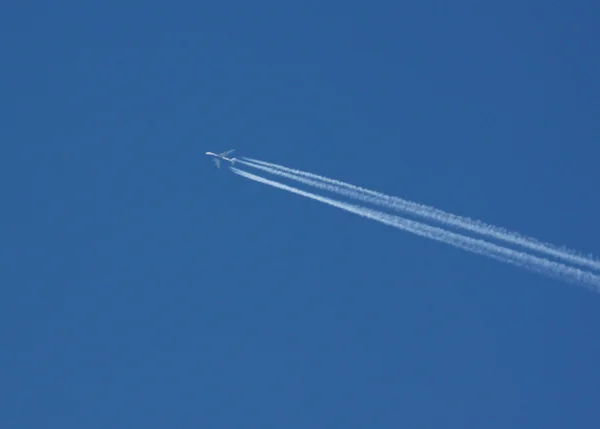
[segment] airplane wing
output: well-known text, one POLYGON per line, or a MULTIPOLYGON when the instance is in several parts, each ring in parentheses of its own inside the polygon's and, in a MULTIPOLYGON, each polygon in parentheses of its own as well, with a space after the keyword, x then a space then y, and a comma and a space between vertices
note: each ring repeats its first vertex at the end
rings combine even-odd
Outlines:
POLYGON ((228 151, 227 151, 220 154, 219 155, 224 157, 235 151, 237 149, 233 149, 228 151))
POLYGON ((214 162, 217 168, 220 168, 220 159, 216 158, 213 158, 213 162, 214 162))

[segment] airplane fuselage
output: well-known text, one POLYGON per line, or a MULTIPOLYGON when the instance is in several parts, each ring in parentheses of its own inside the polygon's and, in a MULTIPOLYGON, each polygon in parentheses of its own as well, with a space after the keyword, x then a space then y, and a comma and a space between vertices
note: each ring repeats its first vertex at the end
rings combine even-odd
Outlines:
POLYGON ((214 153, 210 152, 206 152, 206 155, 212 156, 217 158, 222 159, 229 162, 233 162, 235 160, 232 158, 228 158, 224 156, 214 153))

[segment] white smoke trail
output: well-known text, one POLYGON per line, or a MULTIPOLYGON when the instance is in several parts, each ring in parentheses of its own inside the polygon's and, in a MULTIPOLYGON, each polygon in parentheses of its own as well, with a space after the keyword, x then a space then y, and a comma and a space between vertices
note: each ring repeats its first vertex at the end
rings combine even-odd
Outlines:
POLYGON ((585 286, 600 293, 600 277, 569 266, 496 245, 480 239, 475 239, 418 222, 359 206, 346 203, 321 196, 309 192, 230 167, 234 173, 251 180, 294 193, 344 210, 414 234, 451 245, 455 247, 510 264, 544 275, 561 279, 567 282, 585 286))
POLYGON ((436 221, 444 225, 460 228, 477 233, 490 238, 520 246, 574 264, 600 271, 600 262, 592 257, 586 257, 570 249, 542 242, 533 238, 524 236, 514 232, 476 220, 448 213, 438 209, 356 186, 337 180, 311 173, 245 157, 248 162, 240 161, 245 165, 295 180, 300 181, 298 176, 313 179, 333 186, 329 191, 339 193, 366 202, 396 210, 400 212, 417 216, 432 221, 436 221), (297 176, 295 177, 283 176, 282 172, 297 176), (263 168, 271 168, 267 171, 263 168))

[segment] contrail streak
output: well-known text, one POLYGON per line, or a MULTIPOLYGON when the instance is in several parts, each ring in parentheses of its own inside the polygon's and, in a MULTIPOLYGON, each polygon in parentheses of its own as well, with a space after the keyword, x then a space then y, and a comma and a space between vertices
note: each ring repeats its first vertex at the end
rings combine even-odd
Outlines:
MULTIPOLYGON (((239 161, 245 165, 298 181, 302 181, 300 177, 312 179, 331 185, 330 192, 336 192, 366 202, 423 218, 432 221, 436 221, 444 225, 460 228, 474 232, 490 238, 520 246, 574 264, 600 271, 600 261, 590 257, 582 256, 573 250, 542 242, 533 238, 524 236, 514 232, 476 220, 448 213, 438 209, 381 193, 315 174, 275 164, 249 158, 243 158, 249 162, 239 161), (295 175, 295 178, 288 175, 295 175), (284 176, 283 173, 289 173, 284 176)), ((316 186, 314 182, 310 184, 316 186)))
POLYGON ((406 219, 399 216, 387 214, 371 209, 331 199, 249 173, 243 171, 236 168, 230 167, 234 173, 251 180, 300 195, 387 225, 424 237, 449 244, 455 247, 510 264, 544 275, 561 279, 567 282, 586 286, 596 292, 600 292, 600 277, 582 270, 493 244, 480 239, 475 239, 418 222, 406 219))

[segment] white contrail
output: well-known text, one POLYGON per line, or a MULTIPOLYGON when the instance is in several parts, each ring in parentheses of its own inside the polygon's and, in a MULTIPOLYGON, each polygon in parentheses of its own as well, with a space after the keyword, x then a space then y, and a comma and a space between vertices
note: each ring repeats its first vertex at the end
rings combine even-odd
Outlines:
POLYGON ((555 262, 503 247, 485 241, 481 239, 476 239, 394 215, 386 214, 375 210, 338 201, 308 192, 231 167, 234 173, 246 178, 303 196, 344 210, 417 235, 435 240, 503 262, 524 268, 534 272, 561 279, 568 282, 583 285, 597 292, 600 292, 600 277, 584 271, 555 262))
POLYGON ((248 161, 245 165, 255 168, 263 167, 263 171, 267 171, 284 177, 282 173, 286 172, 297 177, 288 177, 294 180, 300 181, 298 176, 312 179, 330 184, 337 189, 330 188, 329 191, 347 195, 356 199, 416 216, 432 221, 436 221, 444 225, 460 228, 481 234, 487 237, 533 250, 568 262, 600 271, 600 262, 592 257, 587 257, 579 254, 573 250, 542 242, 533 238, 524 236, 514 232, 476 220, 448 213, 438 209, 381 193, 315 174, 275 164, 249 158, 243 158, 248 161), (347 192, 341 192, 343 188, 347 192))

